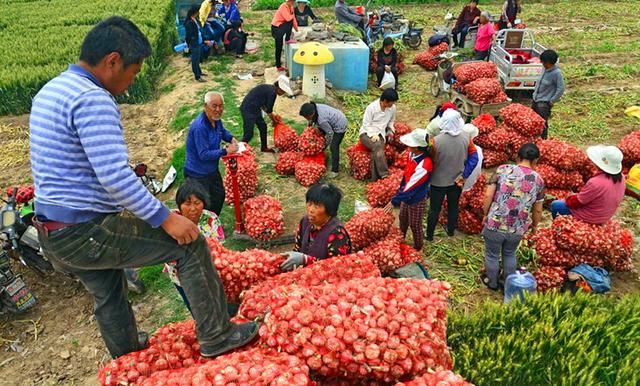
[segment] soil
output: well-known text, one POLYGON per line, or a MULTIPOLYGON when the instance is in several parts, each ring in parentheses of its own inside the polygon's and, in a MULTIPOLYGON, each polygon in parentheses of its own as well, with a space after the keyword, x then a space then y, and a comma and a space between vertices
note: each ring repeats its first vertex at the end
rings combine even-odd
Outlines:
MULTIPOLYGON (((43 279, 29 271, 15 265, 38 298, 39 306, 24 315, 0 315, 0 369, 4 385, 95 385, 97 368, 109 359, 92 314, 92 300, 79 282, 57 273, 43 279)), ((184 130, 178 133, 172 132, 168 126, 179 107, 193 104, 197 95, 212 83, 194 83, 187 59, 180 56, 173 56, 159 87, 170 89, 151 102, 143 105, 121 105, 126 138, 132 162, 145 162, 151 173, 161 175, 166 167, 174 149, 184 142, 184 130)), ((28 115, 0 117, 1 136, 0 154, 11 154, 10 160, 0 162, 0 188, 31 182, 27 138, 28 115), (19 129, 5 130, 7 124, 19 129)), ((292 233, 304 211, 304 189, 292 178, 280 178, 272 172, 261 181, 260 190, 277 198, 284 204, 287 233, 292 233)), ((414 65, 408 65, 406 74, 400 77, 400 87, 412 88, 421 87, 424 93, 420 98, 425 107, 412 110, 402 103, 398 104, 398 120, 406 122, 415 127, 424 127, 433 113, 433 107, 439 101, 428 93, 431 74, 414 65)), ((640 292, 640 279, 637 269, 633 272, 613 274, 613 296, 640 292)), ((164 300, 150 294, 141 302, 135 302, 134 308, 141 329, 152 329, 147 320, 150 315, 156 315, 164 300)), ((303 122, 297 113, 306 96, 293 99, 279 98, 275 110, 285 118, 303 122)), ((500 302, 499 295, 481 288, 466 296, 462 307, 469 310, 488 297, 500 302)), ((263 76, 257 76, 248 81, 237 81, 235 92, 239 99, 251 88, 272 76, 268 72, 263 76)), ((604 88, 627 86, 621 82, 603 82, 586 82, 576 85, 580 90, 599 91, 604 88)), ((265 62, 241 63, 233 66, 235 72, 246 72, 265 69, 265 62)), ((598 54, 589 59, 594 63, 621 63, 616 54, 598 54)), ((566 20, 553 19, 548 30, 554 33, 566 29, 560 25, 566 20)), ((274 164, 276 158, 271 154, 260 154, 260 165, 274 164)), ((252 12, 251 19, 268 19, 264 12, 252 12)), ((616 132, 629 132, 632 128, 627 124, 616 127, 616 132)), ((340 105, 330 92, 327 99, 334 105, 340 105)), ((588 25, 591 20, 575 20, 573 24, 588 25)), ((288 246, 277 246, 274 251, 286 251, 288 246)), ((342 185, 348 177, 340 176, 337 181, 342 185)), ((628 208, 624 212, 636 217, 628 208)))

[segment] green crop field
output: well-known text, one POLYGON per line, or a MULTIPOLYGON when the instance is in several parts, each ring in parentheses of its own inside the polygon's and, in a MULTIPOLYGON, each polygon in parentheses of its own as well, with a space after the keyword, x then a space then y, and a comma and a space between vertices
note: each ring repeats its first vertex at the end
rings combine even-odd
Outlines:
POLYGON ((2 52, 2 64, 0 68, 0 115, 23 113, 29 111, 32 98, 45 83, 78 59, 80 46, 85 35, 96 23, 108 16, 116 15, 128 17, 137 24, 149 39, 154 51, 152 57, 147 60, 141 73, 125 101, 130 102, 146 101, 153 95, 155 81, 163 70, 166 58, 170 52, 175 33, 175 6, 173 0, 162 0, 158 1, 142 0, 133 1, 117 0, 98 2, 80 2, 73 0, 3 0, 0 15, 0 52, 2 52))

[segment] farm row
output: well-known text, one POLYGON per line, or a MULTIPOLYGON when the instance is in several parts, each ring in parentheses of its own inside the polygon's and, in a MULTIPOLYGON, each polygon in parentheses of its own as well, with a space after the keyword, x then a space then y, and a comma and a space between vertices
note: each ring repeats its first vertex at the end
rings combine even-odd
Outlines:
POLYGON ((80 46, 85 35, 96 23, 108 16, 116 15, 128 17, 137 24, 149 39, 153 48, 153 55, 146 62, 134 86, 122 101, 133 102, 148 100, 153 94, 155 81, 162 71, 174 41, 175 31, 175 4, 173 0, 152 1, 146 0, 133 2, 125 0, 116 0, 105 2, 79 2, 72 0, 32 1, 8 0, 3 3, 3 10, 0 16, 0 50, 3 54, 3 64, 0 68, 0 115, 23 113, 29 111, 32 98, 45 83, 78 59, 80 46))

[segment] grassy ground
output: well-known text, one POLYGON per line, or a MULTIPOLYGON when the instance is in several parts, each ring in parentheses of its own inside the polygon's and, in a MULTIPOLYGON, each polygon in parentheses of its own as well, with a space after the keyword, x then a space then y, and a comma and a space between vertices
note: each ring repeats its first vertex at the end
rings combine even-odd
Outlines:
MULTIPOLYGON (((621 114, 624 108, 640 99, 640 89, 630 85, 640 72, 638 39, 630 38, 640 25, 636 18, 626 10, 636 2, 628 1, 590 3, 588 7, 569 1, 548 1, 526 4, 522 17, 534 30, 539 41, 559 52, 568 87, 565 97, 555 108, 551 124, 551 135, 581 146, 602 142, 615 143, 625 134, 637 128, 637 122, 621 114)), ((481 289, 476 279, 483 262, 483 243, 478 236, 459 235, 452 239, 446 237, 443 230, 438 229, 435 243, 427 243, 424 249, 425 260, 433 277, 451 282, 454 287, 452 302, 454 309, 471 310, 485 298, 495 296, 481 289)), ((258 53, 237 61, 227 56, 215 58, 205 67, 215 83, 212 87, 223 93, 225 98, 224 125, 236 135, 241 134, 241 118, 238 110, 239 102, 246 92, 239 81, 229 75, 238 66, 252 65, 266 67, 273 66, 273 43, 269 28, 272 11, 243 12, 246 28, 256 36, 252 38, 261 45, 258 53)), ((342 175, 334 182, 346 193, 338 215, 345 221, 352 216, 356 199, 366 201, 365 183, 356 181, 347 175, 344 150, 355 142, 362 111, 379 93, 372 84, 367 93, 332 92, 329 101, 343 110, 350 121, 350 128, 343 146, 342 175)), ((416 66, 408 66, 406 73, 400 76, 399 119, 417 127, 426 124, 439 100, 432 97, 427 89, 431 74, 416 66)), ((285 178, 275 174, 271 158, 261 158, 259 191, 276 196, 285 204, 285 216, 294 225, 303 209, 304 189, 291 177, 285 178)), ((160 274, 156 266, 142 271, 152 294, 166 294, 171 301, 165 306, 173 311, 161 321, 185 316, 170 282, 160 274)), ((402 6, 404 15, 424 26, 426 37, 434 24, 439 24, 447 9, 458 9, 449 5, 402 6)), ((201 94, 191 103, 179 108, 170 127, 176 131, 184 130, 201 108, 201 94)), ((620 219, 640 233, 639 215, 640 204, 627 198, 620 213, 620 219)), ((233 208, 226 206, 221 217, 227 234, 231 234, 234 222, 233 208)), ((303 126, 295 111, 277 111, 299 132, 303 126)), ((533 264, 535 254, 523 248, 519 253, 520 264, 533 264)), ((638 279, 636 273, 622 277, 631 282, 624 292, 638 292, 638 279)), ((184 161, 184 147, 174 152, 173 164, 179 169, 184 161)), ((483 2, 482 8, 495 13, 499 8, 499 2, 483 2)), ((333 20, 332 9, 317 9, 317 13, 326 20, 333 20)), ((233 249, 245 249, 247 244, 230 239, 226 246, 233 249)), ((409 51, 406 63, 410 64, 417 51, 409 51)), ((551 220, 546 213, 545 221, 551 220)))

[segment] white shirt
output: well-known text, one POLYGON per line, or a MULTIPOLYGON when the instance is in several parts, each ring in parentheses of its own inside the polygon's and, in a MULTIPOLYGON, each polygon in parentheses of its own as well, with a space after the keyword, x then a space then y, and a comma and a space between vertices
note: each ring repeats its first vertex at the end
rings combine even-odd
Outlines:
POLYGON ((378 99, 369 104, 364 113, 362 124, 359 134, 365 133, 370 137, 374 137, 378 135, 382 135, 383 139, 386 139, 387 128, 394 130, 395 119, 396 115, 396 107, 395 105, 383 111, 380 104, 380 99, 378 99))

